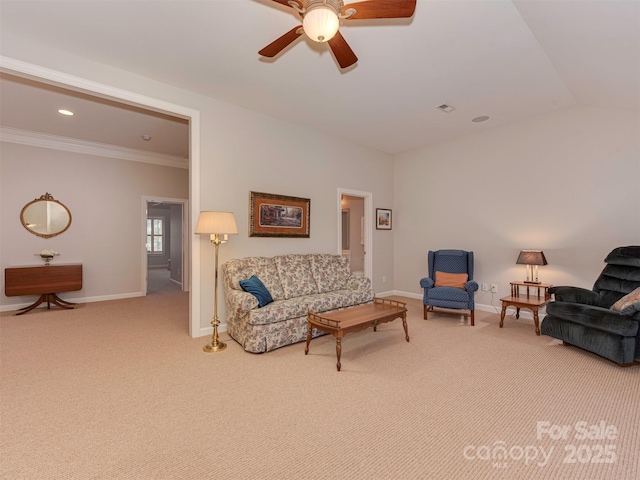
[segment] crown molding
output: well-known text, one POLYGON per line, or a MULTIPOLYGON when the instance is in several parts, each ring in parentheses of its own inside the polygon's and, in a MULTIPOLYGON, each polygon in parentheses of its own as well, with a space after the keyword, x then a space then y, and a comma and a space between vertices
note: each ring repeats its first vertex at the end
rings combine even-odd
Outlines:
POLYGON ((117 146, 86 141, 65 137, 0 126, 0 141, 5 142, 66 151, 83 154, 100 156, 124 160, 181 168, 189 169, 189 159, 176 156, 162 154, 117 146))

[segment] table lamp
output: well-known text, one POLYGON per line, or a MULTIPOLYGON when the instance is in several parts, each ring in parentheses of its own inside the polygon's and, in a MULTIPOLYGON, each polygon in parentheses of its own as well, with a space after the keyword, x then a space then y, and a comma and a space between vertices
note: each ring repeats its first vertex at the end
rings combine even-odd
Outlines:
POLYGON ((237 227, 233 213, 227 212, 201 211, 195 231, 196 234, 209 234, 211 242, 215 248, 215 266, 214 301, 214 315, 211 323, 213 327, 213 331, 211 343, 207 344, 203 349, 207 353, 219 352, 226 348, 226 344, 218 341, 218 330, 219 320, 217 314, 218 282, 218 252, 220 244, 226 243, 229 234, 238 234, 237 227), (222 239, 219 237, 223 235, 222 239))
POLYGON ((526 265, 526 278, 525 283, 536 284, 541 284, 538 280, 538 265, 548 265, 543 252, 540 250, 522 250, 519 255, 516 264, 522 264, 526 265), (535 276, 534 273, 534 266, 535 268, 535 276))

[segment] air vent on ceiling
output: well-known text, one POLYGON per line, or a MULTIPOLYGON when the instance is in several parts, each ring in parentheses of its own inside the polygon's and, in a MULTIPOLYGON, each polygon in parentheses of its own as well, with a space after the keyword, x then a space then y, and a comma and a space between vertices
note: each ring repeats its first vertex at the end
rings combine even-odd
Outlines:
POLYGON ((453 106, 445 104, 442 104, 436 107, 436 108, 446 113, 450 113, 456 109, 453 106))

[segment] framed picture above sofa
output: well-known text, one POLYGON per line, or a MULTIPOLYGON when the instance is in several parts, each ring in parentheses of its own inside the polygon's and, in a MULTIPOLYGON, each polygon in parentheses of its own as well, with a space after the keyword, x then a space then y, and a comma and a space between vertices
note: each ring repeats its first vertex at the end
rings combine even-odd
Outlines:
POLYGON ((249 203, 249 237, 291 237, 310 238, 310 199, 251 191, 249 203))

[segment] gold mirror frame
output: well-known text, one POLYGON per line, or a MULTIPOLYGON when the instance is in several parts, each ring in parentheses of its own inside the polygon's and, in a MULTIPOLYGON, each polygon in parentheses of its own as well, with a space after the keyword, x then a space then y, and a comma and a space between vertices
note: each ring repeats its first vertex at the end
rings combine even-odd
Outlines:
POLYGON ((64 204, 54 198, 48 193, 30 202, 24 206, 20 214, 21 224, 30 232, 36 235, 44 238, 48 238, 56 236, 67 230, 71 224, 72 218, 70 211, 64 204))

